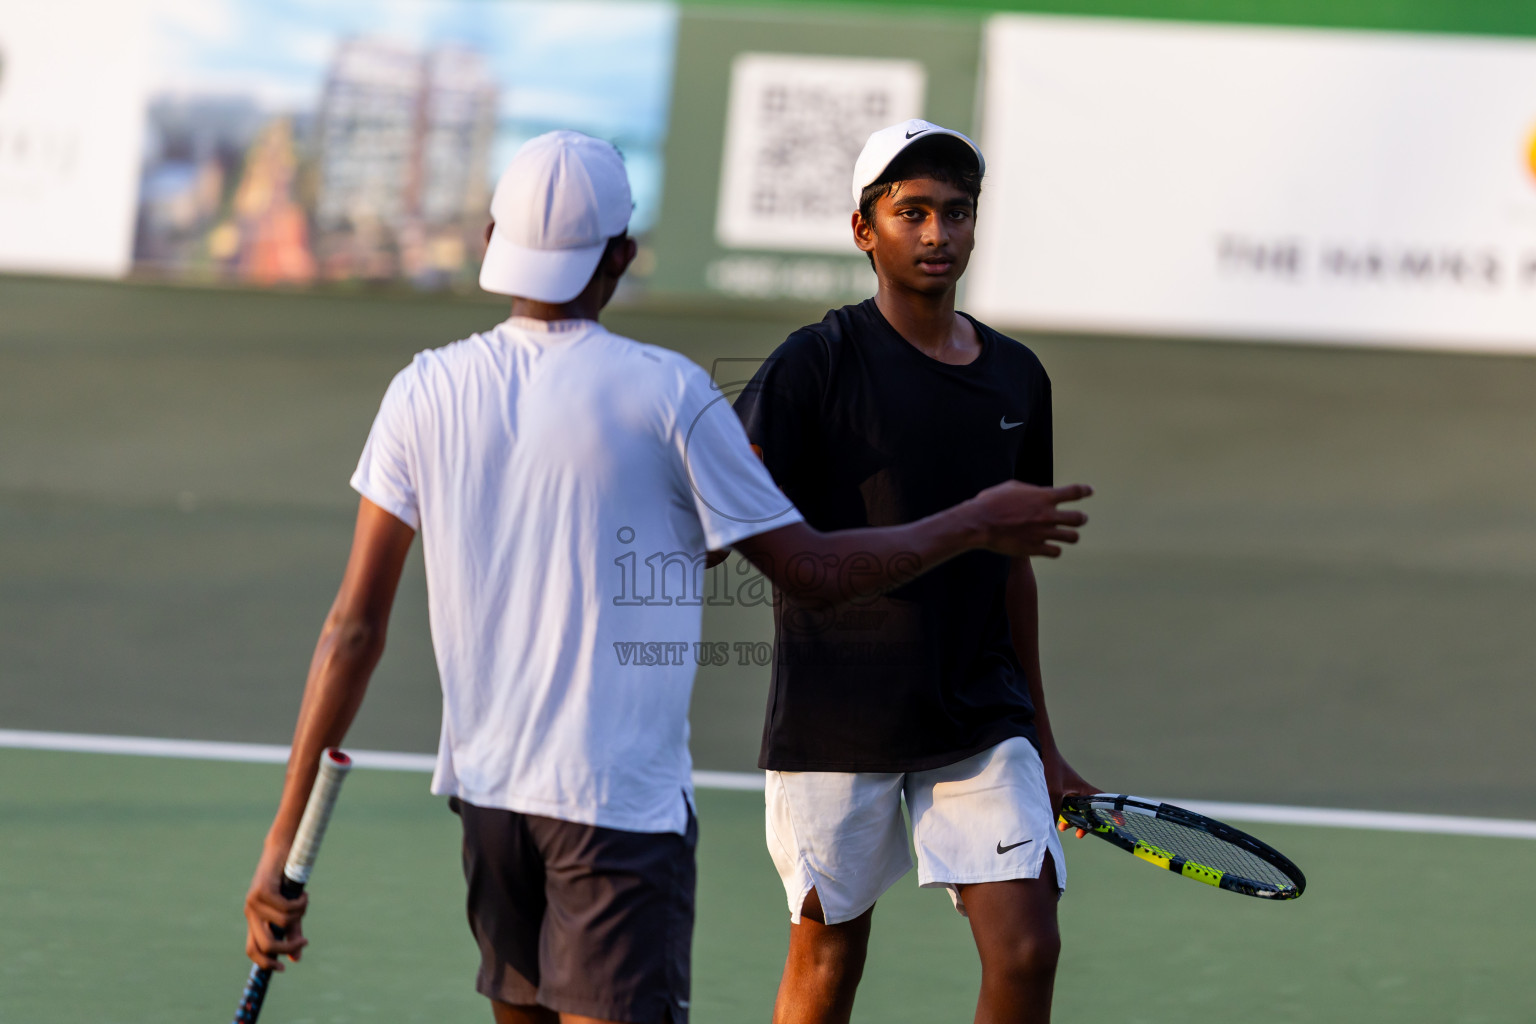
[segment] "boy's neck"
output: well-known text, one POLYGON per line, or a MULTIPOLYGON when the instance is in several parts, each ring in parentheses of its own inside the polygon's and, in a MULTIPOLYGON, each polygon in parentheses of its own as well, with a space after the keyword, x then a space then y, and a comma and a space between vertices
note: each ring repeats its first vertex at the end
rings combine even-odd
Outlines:
POLYGON ((582 301, 587 296, 579 296, 575 301, 561 304, 548 303, 518 297, 514 297, 511 306, 511 316, 550 321, 573 320, 598 320, 602 304, 590 301, 582 301))
POLYGON ((601 312, 613 294, 616 279, 603 274, 600 267, 581 292, 567 303, 550 303, 523 297, 513 296, 511 304, 511 315, 546 321, 575 320, 598 320, 601 312))
POLYGON ((952 287, 935 294, 923 293, 891 285, 881 278, 875 298, 876 305, 889 324, 910 344, 929 357, 942 362, 959 365, 970 363, 980 355, 980 342, 971 323, 955 312, 956 289, 952 287))

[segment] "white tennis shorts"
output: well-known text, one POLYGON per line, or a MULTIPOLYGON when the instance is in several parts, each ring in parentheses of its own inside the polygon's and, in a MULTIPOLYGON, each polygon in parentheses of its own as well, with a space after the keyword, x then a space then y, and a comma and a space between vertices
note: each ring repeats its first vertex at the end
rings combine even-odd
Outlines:
POLYGON ((1040 757, 1029 740, 1017 736, 957 763, 927 771, 903 773, 766 772, 767 845, 785 888, 791 920, 798 923, 804 898, 815 887, 828 925, 854 919, 871 906, 913 866, 901 806, 904 798, 910 816, 921 887, 946 887, 959 913, 966 914, 958 885, 1039 877, 1046 852, 1051 853, 1058 891, 1065 891, 1066 869, 1040 757))

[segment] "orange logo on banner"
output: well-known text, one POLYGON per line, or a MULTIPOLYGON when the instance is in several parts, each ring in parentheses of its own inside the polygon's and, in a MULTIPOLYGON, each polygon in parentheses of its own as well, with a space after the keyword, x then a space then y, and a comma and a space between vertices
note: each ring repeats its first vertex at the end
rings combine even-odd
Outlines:
POLYGON ((1526 155, 1527 161, 1527 168, 1536 178, 1536 131, 1533 131, 1529 141, 1526 155))

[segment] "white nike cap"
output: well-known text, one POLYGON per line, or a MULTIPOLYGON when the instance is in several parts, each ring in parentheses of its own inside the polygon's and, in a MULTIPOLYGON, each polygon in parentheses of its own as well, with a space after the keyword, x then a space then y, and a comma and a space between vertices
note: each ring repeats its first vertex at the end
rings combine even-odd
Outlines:
POLYGON ((863 190, 880 178, 893 160, 909 146, 921 140, 941 135, 950 136, 960 140, 975 154, 979 172, 985 173, 985 162, 980 150, 972 140, 960 132, 942 127, 922 119, 912 119, 878 130, 870 135, 855 164, 852 183, 852 194, 855 207, 859 203, 863 190))
POLYGON ((625 232, 634 206, 622 156, 611 144, 578 132, 561 130, 537 136, 520 147, 497 184, 490 207, 494 226, 480 271, 479 284, 485 291, 561 304, 575 298, 590 280, 610 239, 625 232))

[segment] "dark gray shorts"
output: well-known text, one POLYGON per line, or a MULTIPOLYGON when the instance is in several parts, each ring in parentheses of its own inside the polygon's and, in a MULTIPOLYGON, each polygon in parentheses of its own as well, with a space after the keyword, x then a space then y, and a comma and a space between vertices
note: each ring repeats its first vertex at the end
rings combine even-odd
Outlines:
POLYGON ((691 940, 694 921, 696 822, 690 808, 686 835, 630 832, 474 805, 452 798, 449 805, 462 819, 468 919, 483 956, 475 987, 488 998, 516 1005, 541 1005, 557 1011, 637 1024, 688 1022, 691 940))

